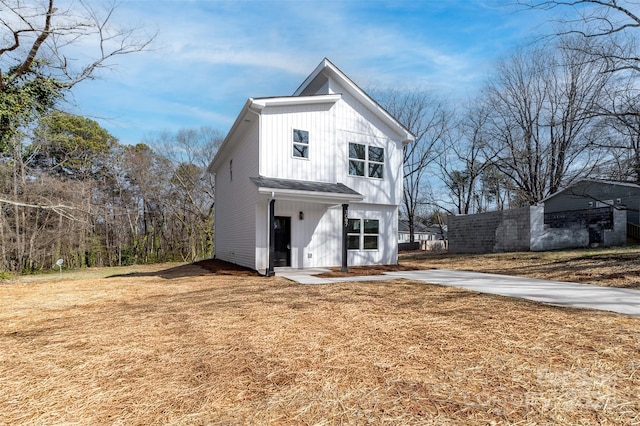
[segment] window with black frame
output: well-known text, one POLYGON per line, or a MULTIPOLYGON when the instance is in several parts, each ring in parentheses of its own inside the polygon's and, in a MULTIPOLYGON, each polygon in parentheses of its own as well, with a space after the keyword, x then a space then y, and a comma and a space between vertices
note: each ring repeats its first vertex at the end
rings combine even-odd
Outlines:
POLYGON ((349 175, 382 179, 384 176, 384 148, 380 147, 375 147, 357 143, 349 143, 349 175))
POLYGON ((375 219, 348 219, 347 232, 347 248, 350 250, 377 250, 379 247, 379 220, 375 219))
POLYGON ((350 250, 359 250, 360 248, 361 219, 348 219, 347 234, 347 248, 350 250))

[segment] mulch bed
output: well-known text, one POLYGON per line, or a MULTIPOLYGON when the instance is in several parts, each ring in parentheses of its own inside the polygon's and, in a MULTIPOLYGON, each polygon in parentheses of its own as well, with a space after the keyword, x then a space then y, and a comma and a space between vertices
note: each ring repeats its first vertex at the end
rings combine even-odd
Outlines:
POLYGON ((382 275, 387 272, 408 271, 430 269, 434 269, 429 267, 422 267, 415 265, 408 265, 398 264, 396 265, 381 265, 365 266, 349 267, 347 272, 342 272, 340 267, 328 268, 332 271, 314 275, 321 278, 335 278, 357 276, 382 275))

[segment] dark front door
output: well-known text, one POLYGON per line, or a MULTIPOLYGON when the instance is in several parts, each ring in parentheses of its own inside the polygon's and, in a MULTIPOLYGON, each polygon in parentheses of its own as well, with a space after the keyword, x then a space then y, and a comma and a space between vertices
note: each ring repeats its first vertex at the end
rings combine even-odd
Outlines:
POLYGON ((291 217, 282 217, 276 216, 274 219, 274 244, 275 248, 274 255, 274 267, 282 267, 291 266, 291 217))

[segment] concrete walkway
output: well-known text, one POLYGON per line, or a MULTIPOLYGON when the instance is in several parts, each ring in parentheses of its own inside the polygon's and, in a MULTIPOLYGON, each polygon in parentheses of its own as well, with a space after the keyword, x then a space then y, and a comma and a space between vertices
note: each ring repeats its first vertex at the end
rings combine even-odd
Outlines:
POLYGON ((556 281, 552 281, 492 274, 440 269, 392 272, 381 275, 334 278, 321 278, 311 275, 327 271, 322 269, 306 270, 292 270, 279 271, 275 274, 303 284, 326 284, 342 282, 405 279, 447 286, 463 288, 479 292, 526 299, 555 305, 595 309, 633 315, 640 315, 640 290, 605 287, 556 281))

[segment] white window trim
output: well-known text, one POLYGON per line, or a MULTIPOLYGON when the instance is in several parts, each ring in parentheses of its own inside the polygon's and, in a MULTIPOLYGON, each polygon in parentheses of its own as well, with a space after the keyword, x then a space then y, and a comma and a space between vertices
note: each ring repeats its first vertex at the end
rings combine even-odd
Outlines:
POLYGON ((387 164, 386 159, 386 150, 385 148, 358 142, 349 142, 347 145, 347 176, 354 178, 361 178, 383 180, 385 179, 385 165, 387 164), (365 159, 359 159, 350 157, 350 153, 349 144, 361 145, 365 147, 365 159), (350 161, 356 161, 364 163, 364 175, 358 175, 350 174, 350 161), (379 148, 383 150, 383 162, 369 160, 369 147, 379 148), (369 176, 369 164, 377 164, 382 165, 382 177, 369 176))
POLYGON ((311 154, 311 144, 310 131, 292 127, 290 132, 291 138, 291 157, 297 160, 304 160, 309 161, 311 154), (294 140, 294 130, 298 130, 302 131, 307 132, 308 142, 307 144, 296 142, 294 140), (294 155, 294 148, 296 145, 307 146, 307 157, 303 157, 294 155))

